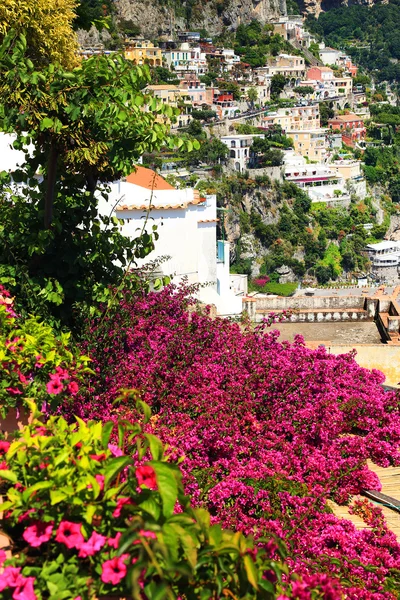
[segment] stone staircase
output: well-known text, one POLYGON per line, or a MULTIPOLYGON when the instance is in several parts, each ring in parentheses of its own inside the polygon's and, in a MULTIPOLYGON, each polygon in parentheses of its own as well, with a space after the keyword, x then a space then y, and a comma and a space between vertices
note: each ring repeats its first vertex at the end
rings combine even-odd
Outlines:
POLYGON ((315 57, 308 49, 303 47, 297 40, 290 40, 291 45, 295 48, 301 51, 302 53, 307 59, 311 65, 312 66, 324 66, 324 63, 320 60, 315 57))

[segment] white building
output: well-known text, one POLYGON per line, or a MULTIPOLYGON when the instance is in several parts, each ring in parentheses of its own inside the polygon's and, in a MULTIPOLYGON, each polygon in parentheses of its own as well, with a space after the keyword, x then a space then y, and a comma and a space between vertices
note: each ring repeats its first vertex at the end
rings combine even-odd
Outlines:
POLYGON ((190 47, 189 43, 185 42, 181 44, 180 49, 174 49, 163 51, 163 57, 169 69, 173 70, 179 75, 186 72, 193 72, 197 75, 202 75, 208 73, 208 64, 206 58, 206 54, 202 52, 200 47, 190 47))
POLYGON ((338 50, 328 47, 320 47, 323 45, 320 45, 319 54, 320 60, 326 65, 337 65, 342 53, 338 50))
POLYGON ((222 136, 221 141, 229 148, 229 159, 231 167, 236 171, 241 172, 245 171, 248 167, 248 163, 250 155, 250 147, 252 146, 254 138, 259 137, 263 138, 265 134, 232 134, 234 135, 222 136))
POLYGON ((157 226, 158 239, 155 243, 155 250, 138 263, 139 267, 147 262, 167 257, 158 267, 159 272, 165 275, 173 275, 174 281, 178 282, 186 277, 189 284, 197 283, 206 286, 199 289, 198 295, 199 301, 216 305, 218 314, 240 314, 242 310, 242 296, 231 291, 231 283, 229 275, 229 243, 218 244, 218 258, 217 254, 217 222, 216 195, 202 197, 198 191, 192 188, 176 189, 152 170, 137 166, 135 171, 124 180, 112 184, 108 202, 102 201, 99 209, 102 214, 110 214, 110 208, 116 206, 115 215, 122 220, 121 233, 132 238, 137 237, 143 229, 151 233, 153 225, 157 226))
POLYGON ((297 154, 293 151, 289 150, 284 153, 284 172, 286 180, 295 184, 302 189, 307 192, 312 202, 323 202, 328 205, 339 205, 346 206, 350 204, 350 196, 346 188, 344 177, 336 170, 325 164, 308 164, 303 156, 297 154))
POLYGON ((222 51, 223 60, 224 66, 224 70, 227 71, 231 71, 234 67, 235 65, 239 64, 241 60, 239 56, 235 54, 233 49, 227 48, 223 48, 222 51))
POLYGON ((376 244, 368 244, 366 248, 371 264, 372 275, 380 282, 391 283, 398 283, 400 271, 400 241, 383 241, 376 244))

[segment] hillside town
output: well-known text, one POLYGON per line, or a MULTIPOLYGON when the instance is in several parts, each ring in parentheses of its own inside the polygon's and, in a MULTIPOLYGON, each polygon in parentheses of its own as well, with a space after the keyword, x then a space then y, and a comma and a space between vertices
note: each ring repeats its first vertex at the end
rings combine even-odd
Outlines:
MULTIPOLYGON (((142 160, 147 167, 158 168, 160 174, 177 188, 176 195, 178 205, 179 188, 194 185, 200 190, 208 188, 204 182, 217 172, 217 178, 233 176, 248 178, 268 177, 271 181, 292 183, 310 197, 312 210, 327 209, 350 212, 354 206, 362 207, 365 201, 370 203, 374 218, 365 220, 361 225, 367 233, 380 227, 387 218, 364 175, 363 159, 366 148, 379 147, 380 143, 369 137, 367 125, 371 125, 370 102, 381 102, 382 106, 396 105, 396 97, 390 88, 375 90, 373 83, 363 76, 348 54, 324 44, 308 32, 303 17, 288 15, 271 22, 263 30, 276 45, 273 55, 267 57, 264 65, 245 62, 252 53, 237 54, 234 49, 194 31, 179 31, 174 39, 147 40, 142 38, 126 38, 123 51, 126 59, 139 66, 149 65, 153 80, 144 90, 179 113, 173 118, 160 117, 178 135, 204 138, 203 153, 191 162, 174 153, 162 152, 155 156, 144 156, 142 160)), ((397 270, 398 258, 395 251, 389 256, 390 262, 375 259, 374 248, 385 242, 378 241, 375 245, 372 234, 362 248, 363 265, 342 273, 340 281, 353 284, 368 281, 373 284, 387 283, 392 284, 400 281, 397 270)), ((235 243, 229 235, 229 201, 220 198, 213 222, 214 236, 226 235, 235 256, 235 243)), ((277 282, 302 281, 286 268, 277 282)), ((101 47, 84 47, 81 51, 85 57, 105 51, 101 47)), ((244 39, 252 33, 250 24, 241 34, 244 39)), ((322 275, 313 284, 325 283, 330 277, 322 275)), ((256 266, 247 276, 254 278, 259 274, 256 266)), ((167 261, 163 267, 166 274, 169 268, 167 261)), ((307 278, 310 286, 314 282, 312 276, 307 278)), ((240 295, 249 287, 242 285, 240 295)), ((182 254, 191 254, 188 247, 182 254)))
POLYGON ((400 97, 400 1, 242 0, 1 0, 0 15, 0 600, 400 600, 400 97))

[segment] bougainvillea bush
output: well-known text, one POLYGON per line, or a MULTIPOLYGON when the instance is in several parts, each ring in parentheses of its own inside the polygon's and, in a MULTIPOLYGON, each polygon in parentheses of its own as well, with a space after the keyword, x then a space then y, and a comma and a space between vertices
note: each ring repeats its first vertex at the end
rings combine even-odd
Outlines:
POLYGON ((146 410, 139 422, 119 424, 115 444, 111 437, 114 423, 76 421, 70 425, 61 417, 51 417, 47 422, 37 419, 23 429, 12 443, 0 442, 2 458, 0 477, 3 499, 1 529, 11 536, 12 559, 0 550, 0 598, 17 600, 89 600, 103 597, 144 599, 185 598, 189 600, 225 597, 274 599, 276 588, 286 589, 289 584, 281 586, 281 575, 288 572, 284 565, 269 558, 250 538, 222 529, 219 524, 210 525, 210 515, 202 508, 193 509, 184 493, 179 468, 168 459, 160 439, 141 430, 149 417, 146 410))
MULTIPOLYGON (((371 529, 357 531, 351 522, 339 520, 331 513, 327 499, 345 503, 364 489, 380 489, 379 478, 366 466, 368 457, 381 466, 399 464, 400 418, 397 392, 384 392, 382 373, 359 368, 351 354, 338 356, 329 355, 325 349, 308 350, 300 337, 292 344, 279 342, 278 333, 260 326, 248 327, 225 320, 211 320, 205 312, 187 311, 191 302, 186 289, 169 287, 158 294, 127 296, 116 311, 91 326, 83 351, 91 356, 94 373, 88 393, 77 398, 74 408, 82 417, 103 414, 106 419, 123 414, 128 420, 136 418, 135 409, 127 402, 115 402, 121 388, 136 388, 155 414, 147 430, 157 432, 182 460, 185 490, 197 505, 207 507, 214 521, 260 538, 274 534, 286 542, 290 568, 306 577, 327 577, 327 586, 338 580, 341 590, 325 598, 378 599, 398 597, 400 586, 400 546, 381 518, 376 518, 371 529)), ((291 597, 309 598, 309 592, 304 591, 291 597)))
POLYGON ((0 284, 0 416, 4 417, 10 408, 19 410, 23 405, 24 398, 33 398, 46 410, 50 407, 54 408, 64 399, 78 393, 80 383, 88 369, 89 357, 76 355, 69 349, 70 334, 66 333, 56 334, 50 326, 40 321, 34 316, 24 319, 15 313, 13 300, 8 292, 0 284))

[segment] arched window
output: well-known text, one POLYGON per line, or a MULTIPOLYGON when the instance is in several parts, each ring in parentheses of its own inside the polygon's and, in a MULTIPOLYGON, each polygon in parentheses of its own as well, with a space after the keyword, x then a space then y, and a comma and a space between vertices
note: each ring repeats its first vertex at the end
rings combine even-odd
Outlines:
POLYGON ((236 155, 235 150, 231 150, 230 153, 230 158, 236 158, 236 155))
POLYGON ((231 141, 231 148, 236 148, 236 141, 231 141))

